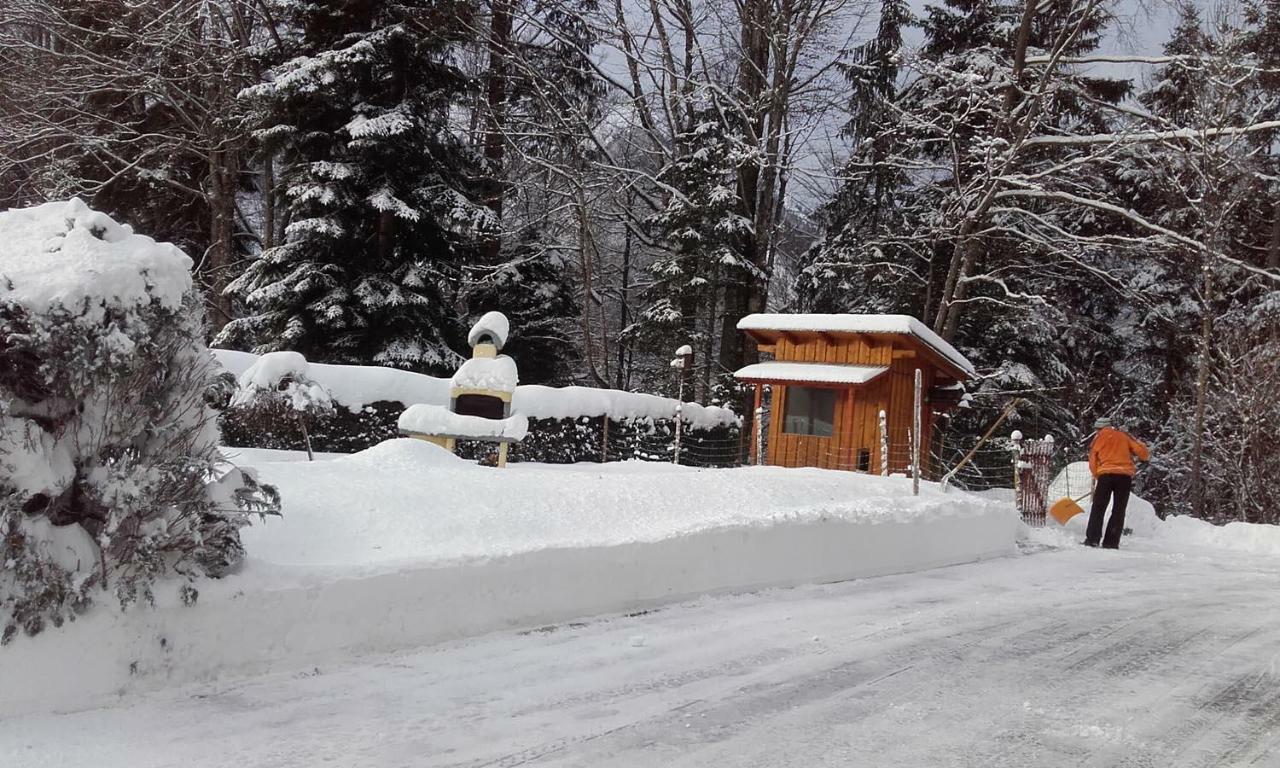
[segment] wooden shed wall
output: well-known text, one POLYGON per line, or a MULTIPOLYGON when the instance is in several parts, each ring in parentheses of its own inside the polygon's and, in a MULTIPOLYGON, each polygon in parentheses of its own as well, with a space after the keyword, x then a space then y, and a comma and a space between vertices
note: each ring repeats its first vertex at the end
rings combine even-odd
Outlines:
MULTIPOLYGON (((837 469, 856 469, 858 450, 865 449, 870 452, 872 472, 880 472, 879 412, 885 409, 889 423, 891 472, 905 472, 909 462, 909 435, 914 397, 914 369, 922 367, 926 391, 936 375, 933 366, 915 356, 905 347, 889 343, 874 344, 862 337, 797 339, 781 337, 773 347, 774 357, 780 361, 817 362, 890 366, 890 370, 865 385, 834 388, 838 390, 832 437, 789 434, 783 431, 788 386, 773 385, 767 456, 768 464, 789 467, 808 466, 837 469)), ((926 452, 933 418, 926 406, 923 445, 926 452)))

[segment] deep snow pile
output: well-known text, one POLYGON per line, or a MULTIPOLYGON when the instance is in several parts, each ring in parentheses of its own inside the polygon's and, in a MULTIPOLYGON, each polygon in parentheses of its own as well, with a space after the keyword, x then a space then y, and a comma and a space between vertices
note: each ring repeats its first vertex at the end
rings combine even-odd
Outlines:
MULTIPOLYGON (((269 378, 283 366, 317 384, 337 403, 354 412, 372 403, 384 401, 403 403, 406 407, 414 404, 449 405, 451 383, 448 379, 383 367, 334 365, 309 362, 292 352, 289 362, 243 352, 215 349, 213 353, 225 370, 238 377, 248 375, 250 379, 269 378)), ((676 399, 616 390, 573 386, 561 387, 522 385, 515 387, 511 409, 531 419, 554 419, 607 416, 616 420, 635 419, 673 419, 676 411, 676 399)), ((686 402, 682 411, 684 420, 696 428, 710 428, 738 423, 738 417, 729 409, 686 402)), ((515 373, 500 372, 506 381, 515 373)))
MULTIPOLYGON (((236 564, 243 554, 238 532, 250 511, 271 512, 275 501, 243 473, 219 460, 217 427, 203 397, 216 368, 202 340, 201 301, 191 282, 191 260, 177 248, 140 235, 77 200, 0 213, 0 644, 11 641, 20 630, 32 635, 85 609, 95 591, 112 588, 122 604, 149 599, 153 578, 169 570, 190 577, 221 574, 236 564)), ((197 591, 189 584, 182 594, 193 602, 197 591)))
POLYGON ((908 480, 820 470, 758 467, 709 471, 651 463, 516 465, 499 471, 469 463, 428 442, 404 439, 338 459, 299 463, 292 454, 224 449, 236 461, 252 461, 265 481, 278 485, 286 506, 282 517, 243 531, 249 555, 241 572, 204 588, 198 606, 186 610, 168 596, 155 611, 97 612, 36 642, 22 640, 0 654, 0 677, 20 684, 0 692, 0 712, 81 703, 90 694, 278 669, 300 669, 366 652, 394 650, 509 627, 531 626, 664 603, 702 594, 902 572, 1013 553, 1017 522, 1010 508, 961 493, 942 494, 927 483, 915 499, 908 480), (58 672, 60 661, 88 648, 74 678, 58 672))

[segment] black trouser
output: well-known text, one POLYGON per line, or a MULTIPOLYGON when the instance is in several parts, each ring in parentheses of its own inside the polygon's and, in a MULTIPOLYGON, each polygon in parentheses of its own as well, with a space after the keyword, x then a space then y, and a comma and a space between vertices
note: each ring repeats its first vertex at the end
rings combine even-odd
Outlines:
POLYGON ((1124 526, 1125 513, 1132 486, 1133 477, 1122 474, 1103 474, 1098 477, 1094 491, 1091 512, 1086 535, 1086 544, 1097 545, 1101 537, 1103 548, 1118 548, 1124 526), (1112 510, 1106 526, 1105 535, 1103 537, 1103 516, 1110 501, 1112 510))

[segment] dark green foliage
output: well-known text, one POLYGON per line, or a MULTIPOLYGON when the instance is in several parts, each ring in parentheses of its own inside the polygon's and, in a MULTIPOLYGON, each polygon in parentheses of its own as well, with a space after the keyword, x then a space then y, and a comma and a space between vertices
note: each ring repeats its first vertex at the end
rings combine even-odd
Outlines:
POLYGON ((284 243, 266 252, 228 289, 246 304, 251 314, 228 325, 220 340, 261 351, 295 350, 316 361, 373 363, 420 371, 443 371, 457 363, 461 332, 451 308, 463 264, 473 260, 479 239, 496 225, 491 210, 482 204, 493 181, 483 176, 479 159, 448 128, 450 109, 470 85, 450 60, 452 44, 468 35, 469 4, 418 2, 303 2, 294 7, 302 34, 296 58, 274 70, 270 81, 246 90, 263 154, 281 160, 290 222, 284 243))

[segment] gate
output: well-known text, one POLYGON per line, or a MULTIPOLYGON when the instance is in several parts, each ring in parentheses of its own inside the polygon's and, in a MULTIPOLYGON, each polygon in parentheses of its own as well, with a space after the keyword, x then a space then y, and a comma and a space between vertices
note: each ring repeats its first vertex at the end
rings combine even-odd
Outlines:
POLYGON ((1046 523, 1049 499, 1048 493, 1051 476, 1052 463, 1056 448, 1051 436, 1042 441, 1022 440, 1015 434, 1014 449, 1016 454, 1015 493, 1017 508, 1024 522, 1031 526, 1040 527, 1046 523))

